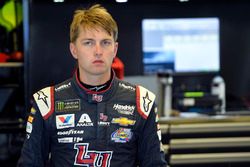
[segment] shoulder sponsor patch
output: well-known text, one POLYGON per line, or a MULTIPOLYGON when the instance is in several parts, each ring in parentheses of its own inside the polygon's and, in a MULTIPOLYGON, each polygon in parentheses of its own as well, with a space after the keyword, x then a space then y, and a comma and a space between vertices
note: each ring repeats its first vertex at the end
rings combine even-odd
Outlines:
POLYGON ((30 134, 32 131, 33 127, 31 123, 29 122, 27 122, 26 127, 26 132, 30 134))
POLYGON ((30 116, 28 118, 28 122, 32 123, 34 119, 34 117, 30 116))
POLYGON ((139 114, 145 119, 147 119, 148 116, 154 103, 155 98, 155 94, 150 91, 147 89, 141 86, 137 86, 136 89, 136 101, 139 114))
POLYGON ((124 83, 119 83, 119 86, 123 88, 131 91, 135 91, 135 88, 129 85, 127 85, 124 83))
POLYGON ((32 106, 30 113, 34 115, 36 114, 36 109, 33 107, 32 106))
POLYGON ((61 85, 55 88, 56 93, 57 92, 67 89, 71 87, 71 82, 68 82, 68 83, 61 85))
POLYGON ((41 113, 41 115, 42 115, 44 119, 46 119, 53 113, 54 109, 54 96, 53 87, 47 87, 43 89, 34 94, 33 96, 41 113))

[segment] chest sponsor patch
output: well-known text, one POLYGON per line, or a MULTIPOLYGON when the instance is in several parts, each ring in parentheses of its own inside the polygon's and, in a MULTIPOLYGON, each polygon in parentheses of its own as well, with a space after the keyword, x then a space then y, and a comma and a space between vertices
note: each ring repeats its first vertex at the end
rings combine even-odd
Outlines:
POLYGON ((56 101, 55 104, 55 109, 57 112, 64 111, 62 112, 75 111, 80 111, 80 99, 69 99, 71 100, 60 101, 56 101))
POLYGON ((77 130, 71 129, 69 130, 63 131, 59 131, 58 130, 57 135, 62 136, 60 135, 64 136, 75 135, 81 134, 84 134, 84 130, 77 130))
POLYGON ((124 128, 120 128, 118 129, 114 132, 111 134, 111 140, 117 143, 125 143, 129 142, 132 137, 133 133, 132 134, 131 129, 124 128))
POLYGON ((114 118, 112 119, 112 123, 117 124, 119 124, 121 126, 125 126, 134 125, 136 121, 135 120, 131 120, 125 117, 121 117, 119 118, 114 118))
POLYGON ((118 111, 118 113, 128 115, 133 115, 135 108, 135 106, 131 105, 124 105, 118 104, 114 104, 113 107, 114 110, 118 111))
POLYGON ((103 95, 93 94, 92 96, 92 100, 96 102, 102 102, 103 98, 103 95))
POLYGON ((81 137, 66 137, 62 138, 58 138, 58 143, 76 143, 84 141, 83 140, 83 138, 81 137))
POLYGON ((77 124, 78 127, 93 126, 93 123, 88 114, 82 114, 77 124))
POLYGON ((67 114, 63 115, 57 115, 56 118, 56 125, 57 129, 69 128, 70 127, 75 127, 75 115, 73 114, 67 114))
POLYGON ((100 126, 109 126, 110 124, 110 122, 108 122, 108 116, 103 113, 100 113, 98 124, 100 126))
POLYGON ((74 165, 80 166, 93 167, 110 167, 110 162, 112 158, 113 151, 102 151, 90 150, 89 147, 89 143, 79 143, 74 145, 74 149, 78 150, 75 156, 75 160, 74 165))

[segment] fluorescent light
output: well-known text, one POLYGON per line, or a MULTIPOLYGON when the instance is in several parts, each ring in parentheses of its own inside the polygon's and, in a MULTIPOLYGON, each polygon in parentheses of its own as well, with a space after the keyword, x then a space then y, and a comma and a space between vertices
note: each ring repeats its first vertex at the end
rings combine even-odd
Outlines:
POLYGON ((52 1, 56 3, 60 2, 64 2, 64 0, 54 0, 52 1))
POLYGON ((116 0, 117 3, 124 3, 128 2, 128 0, 116 0))

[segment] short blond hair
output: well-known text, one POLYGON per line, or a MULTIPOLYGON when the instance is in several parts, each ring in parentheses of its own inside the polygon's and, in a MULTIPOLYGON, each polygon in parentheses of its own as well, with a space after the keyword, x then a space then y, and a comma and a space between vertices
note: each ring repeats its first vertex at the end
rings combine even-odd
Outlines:
POLYGON ((103 28, 109 35, 113 36, 114 40, 116 41, 118 37, 118 29, 117 24, 116 22, 108 11, 103 7, 99 4, 96 4, 87 9, 81 9, 75 10, 72 22, 70 28, 70 42, 75 42, 78 37, 80 28, 81 27, 84 29, 89 29, 95 28, 93 29, 99 28, 103 28))

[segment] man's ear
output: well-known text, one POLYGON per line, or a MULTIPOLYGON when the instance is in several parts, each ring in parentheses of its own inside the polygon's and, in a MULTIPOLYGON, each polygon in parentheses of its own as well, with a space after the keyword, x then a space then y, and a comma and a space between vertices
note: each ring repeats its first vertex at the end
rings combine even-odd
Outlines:
POLYGON ((70 42, 70 51, 72 55, 76 60, 77 58, 77 54, 76 47, 74 43, 70 42))
POLYGON ((114 53, 114 57, 112 58, 115 58, 117 54, 118 48, 118 42, 115 42, 114 53))

